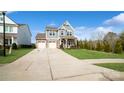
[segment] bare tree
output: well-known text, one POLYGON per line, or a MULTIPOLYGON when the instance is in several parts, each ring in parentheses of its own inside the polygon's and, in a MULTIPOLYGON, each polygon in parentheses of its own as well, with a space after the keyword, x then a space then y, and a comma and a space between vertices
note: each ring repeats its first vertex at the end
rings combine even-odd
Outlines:
POLYGON ((104 40, 105 42, 106 40, 109 44, 111 48, 112 52, 114 52, 115 46, 116 43, 119 38, 117 34, 113 32, 109 32, 105 35, 104 40))
POLYGON ((124 31, 120 33, 120 37, 123 49, 124 51, 124 31))
POLYGON ((102 31, 97 31, 94 33, 92 33, 91 38, 91 40, 97 40, 102 41, 104 39, 105 33, 102 31))

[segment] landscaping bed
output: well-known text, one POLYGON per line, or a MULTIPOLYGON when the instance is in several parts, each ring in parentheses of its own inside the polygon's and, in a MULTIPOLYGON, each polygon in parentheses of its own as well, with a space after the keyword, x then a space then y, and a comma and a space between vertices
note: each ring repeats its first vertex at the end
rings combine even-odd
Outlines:
POLYGON ((102 59, 107 58, 105 59, 110 58, 124 58, 124 53, 118 54, 113 53, 109 53, 97 51, 82 49, 63 49, 63 51, 79 59, 102 59))
POLYGON ((124 72, 124 63, 102 63, 98 64, 95 64, 95 65, 107 68, 112 69, 117 71, 124 72))

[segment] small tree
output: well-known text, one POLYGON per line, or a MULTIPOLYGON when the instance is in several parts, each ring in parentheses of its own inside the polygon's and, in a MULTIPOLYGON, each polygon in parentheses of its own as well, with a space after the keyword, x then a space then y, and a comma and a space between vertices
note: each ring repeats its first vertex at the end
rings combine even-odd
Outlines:
POLYGON ((123 49, 122 45, 120 40, 118 40, 115 45, 114 53, 122 53, 123 49))
POLYGON ((81 39, 79 43, 80 48, 83 48, 83 41, 81 39))
POLYGON ((88 43, 88 48, 89 50, 93 50, 93 44, 92 40, 89 40, 88 43))
POLYGON ((85 40, 83 46, 84 44, 84 48, 87 49, 88 49, 88 44, 87 40, 85 40))
POLYGON ((119 38, 117 34, 113 32, 109 32, 105 35, 104 40, 108 42, 108 43, 111 48, 111 52, 115 53, 114 52, 116 42, 119 38))
POLYGON ((124 51, 124 30, 120 35, 120 37, 123 49, 124 51))
POLYGON ((12 49, 17 49, 17 44, 15 43, 12 44, 12 49))
POLYGON ((101 51, 102 50, 102 46, 100 42, 101 41, 97 41, 96 48, 97 51, 101 51))
POLYGON ((77 42, 77 47, 79 48, 83 48, 82 41, 80 40, 78 41, 77 42))
POLYGON ((111 52, 111 48, 108 42, 106 41, 102 42, 104 43, 104 51, 107 52, 111 52))

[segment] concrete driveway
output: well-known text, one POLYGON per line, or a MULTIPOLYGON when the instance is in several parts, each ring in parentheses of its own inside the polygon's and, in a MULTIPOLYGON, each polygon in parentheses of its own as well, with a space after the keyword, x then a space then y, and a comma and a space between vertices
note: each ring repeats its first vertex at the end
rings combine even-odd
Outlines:
POLYGON ((63 80, 101 80, 124 80, 124 74, 116 71, 93 65, 86 62, 82 62, 82 61, 75 58, 71 56, 59 49, 39 49, 41 50, 36 49, 19 59, 14 62, 0 67, 0 80, 36 80, 34 81, 43 80, 60 80, 58 81, 63 80))

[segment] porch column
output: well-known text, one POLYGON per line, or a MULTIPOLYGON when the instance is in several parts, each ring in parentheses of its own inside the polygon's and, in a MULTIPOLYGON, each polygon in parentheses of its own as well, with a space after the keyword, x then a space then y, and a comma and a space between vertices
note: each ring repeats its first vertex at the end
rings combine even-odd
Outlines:
POLYGON ((77 39, 74 39, 74 44, 77 48, 78 44, 77 46, 78 42, 77 39))
POLYGON ((12 41, 12 45, 14 42, 14 37, 12 35, 11 39, 12 41))
POLYGON ((66 38, 66 48, 68 48, 68 40, 66 38))
POLYGON ((61 44, 61 39, 59 39, 59 48, 61 44))

